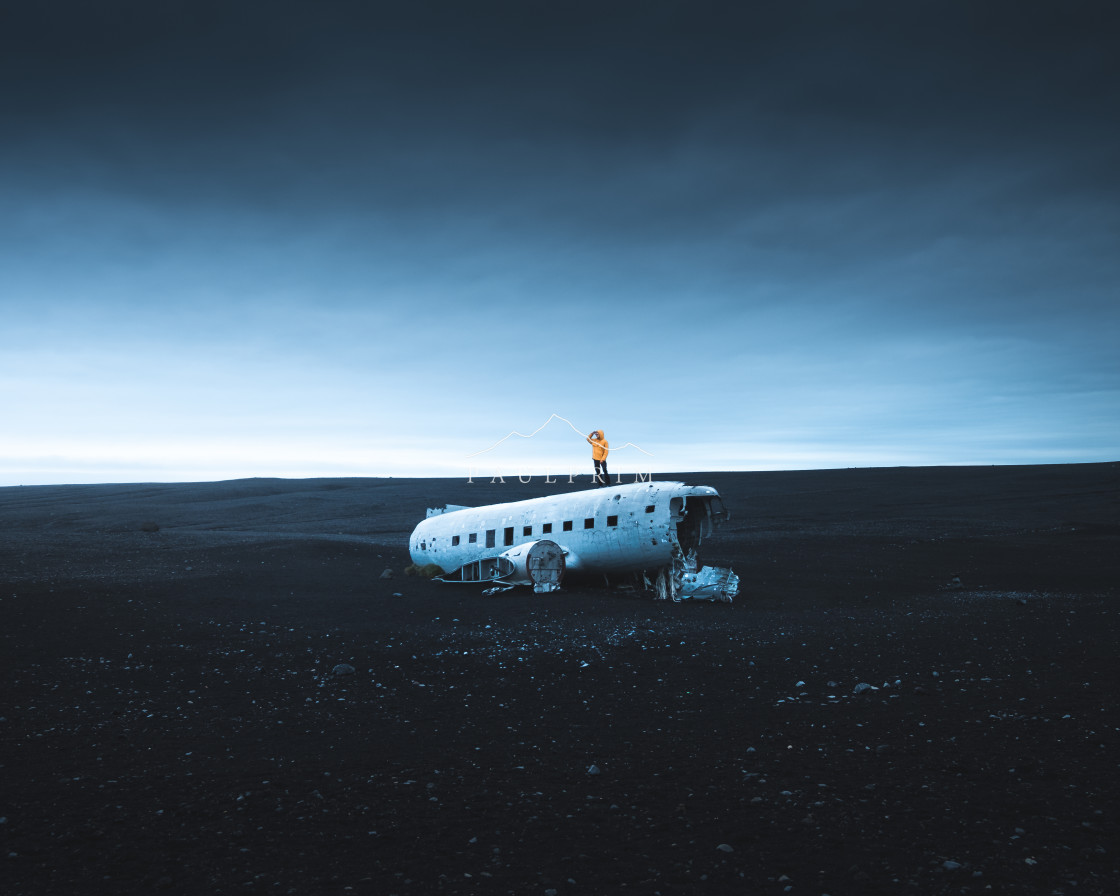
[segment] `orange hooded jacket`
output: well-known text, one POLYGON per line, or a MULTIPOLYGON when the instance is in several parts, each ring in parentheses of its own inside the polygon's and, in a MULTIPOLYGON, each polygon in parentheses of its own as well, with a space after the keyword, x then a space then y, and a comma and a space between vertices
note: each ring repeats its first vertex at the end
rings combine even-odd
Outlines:
POLYGON ((600 461, 606 460, 609 450, 609 444, 602 430, 592 432, 588 439, 592 446, 592 456, 593 460, 600 461))

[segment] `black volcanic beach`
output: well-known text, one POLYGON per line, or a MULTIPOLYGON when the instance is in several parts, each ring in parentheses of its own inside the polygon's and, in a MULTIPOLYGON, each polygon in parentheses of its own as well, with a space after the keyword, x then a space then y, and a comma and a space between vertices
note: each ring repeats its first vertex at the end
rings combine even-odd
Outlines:
POLYGON ((552 894, 1113 894, 1120 891, 1120 615, 1120 464, 864 469, 655 475, 718 488, 733 518, 700 548, 702 563, 732 566, 743 584, 733 605, 663 602, 587 581, 544 596, 522 588, 487 598, 479 588, 406 576, 408 534, 429 507, 517 500, 589 484, 447 479, 332 479, 0 488, 0 776, 0 858, 4 893, 552 894))

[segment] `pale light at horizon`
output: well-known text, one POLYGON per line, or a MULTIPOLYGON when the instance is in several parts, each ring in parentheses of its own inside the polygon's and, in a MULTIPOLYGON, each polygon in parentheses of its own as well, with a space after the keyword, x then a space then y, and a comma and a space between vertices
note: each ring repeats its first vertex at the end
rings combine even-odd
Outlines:
MULTIPOLYGON (((0 36, 0 122, 7 136, 0 148, 0 484, 218 479, 246 476, 468 475, 471 455, 513 430, 532 431, 553 413, 651 451, 654 471, 1110 461, 1120 457, 1120 173, 1120 126, 1109 104, 1120 83, 1102 24, 1105 5, 1016 4, 1013 35, 999 13, 950 3, 935 11, 872 3, 858 21, 825 2, 793 10, 616 4, 587 23, 580 5, 509 16, 488 3, 428 18, 406 8, 299 17, 285 9, 220 8, 203 24, 184 10, 74 4, 65 17, 18 9, 0 36)), ((485 457, 504 468, 588 472, 588 448, 575 433, 546 430, 539 439, 485 457)), ((610 469, 639 465, 619 451, 610 469)))

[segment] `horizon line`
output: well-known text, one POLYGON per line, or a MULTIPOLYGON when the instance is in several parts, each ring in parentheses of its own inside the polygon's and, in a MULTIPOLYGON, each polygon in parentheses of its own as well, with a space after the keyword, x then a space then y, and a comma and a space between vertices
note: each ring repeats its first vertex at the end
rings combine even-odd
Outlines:
MULTIPOLYGON (((0 484, 0 489, 162 485, 199 485, 273 480, 289 482, 347 480, 410 480, 423 481, 478 480, 468 484, 491 484, 493 478, 502 478, 495 474, 478 477, 459 475, 334 474, 314 476, 254 475, 212 479, 167 479, 101 480, 94 482, 71 481, 67 482, 0 484)), ((779 473, 805 473, 884 470, 967 469, 1101 466, 1120 465, 1120 458, 1110 460, 1092 461, 1047 461, 1032 463, 958 463, 853 465, 830 467, 658 471, 647 474, 622 474, 629 478, 640 475, 644 478, 635 481, 672 481, 670 477, 709 475, 761 475, 779 473)), ((530 481, 520 482, 517 475, 506 475, 504 484, 529 484, 532 480, 558 476, 549 470, 529 475, 522 474, 521 478, 530 481)), ((574 474, 575 478, 592 479, 591 473, 574 474)), ((568 479, 568 474, 559 474, 556 483, 568 479)))

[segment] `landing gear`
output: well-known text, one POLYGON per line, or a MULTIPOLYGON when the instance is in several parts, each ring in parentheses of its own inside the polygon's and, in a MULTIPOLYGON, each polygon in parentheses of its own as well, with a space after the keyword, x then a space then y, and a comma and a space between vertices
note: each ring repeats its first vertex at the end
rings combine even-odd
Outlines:
POLYGON ((679 601, 678 587, 676 578, 668 567, 662 567, 658 572, 654 584, 654 589, 657 600, 672 600, 674 603, 679 601))

